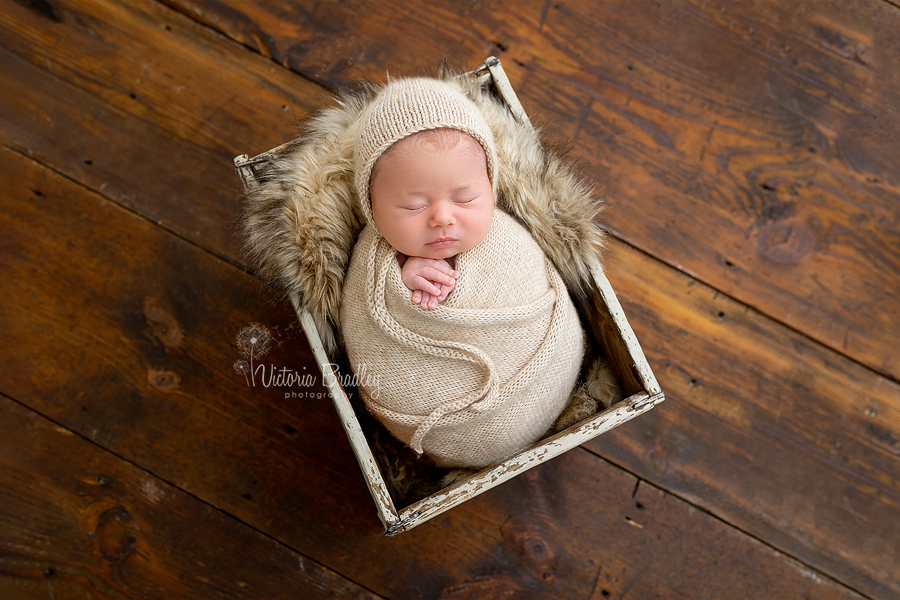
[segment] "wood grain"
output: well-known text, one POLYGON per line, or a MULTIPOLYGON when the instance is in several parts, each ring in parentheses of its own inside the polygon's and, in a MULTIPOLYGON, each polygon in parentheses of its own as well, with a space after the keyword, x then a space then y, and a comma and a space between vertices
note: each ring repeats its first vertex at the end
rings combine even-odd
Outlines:
POLYGON ((764 317, 720 293, 637 253, 618 251, 613 254, 610 277, 668 399, 645 416, 587 443, 587 447, 662 487, 688 499, 806 563, 818 565, 830 575, 874 598, 891 598, 900 593, 900 538, 895 527, 881 524, 900 522, 900 386, 764 317))
POLYGON ((0 595, 7 599, 46 598, 122 599, 127 598, 265 598, 284 597, 373 599, 377 596, 164 482, 7 399, 0 396, 0 554, 0 595))
MULTIPOLYGON (((9 301, 0 308, 0 324, 8 339, 0 350, 0 391, 214 507, 222 509, 321 564, 382 595, 393 598, 472 597, 494 590, 512 597, 583 597, 637 587, 650 594, 672 589, 685 598, 746 598, 745 591, 765 596, 782 589, 792 597, 857 598, 850 590, 808 570, 724 523, 651 486, 650 498, 638 500, 656 515, 638 517, 632 497, 638 482, 633 476, 578 448, 397 538, 383 538, 370 499, 328 399, 286 398, 286 393, 317 393, 322 386, 251 385, 233 368, 238 352, 235 335, 245 322, 285 319, 284 312, 261 310, 255 282, 239 270, 18 155, 3 150, 0 179, 11 193, 2 196, 2 209, 9 218, 4 229, 0 291, 9 301), (729 562, 731 569, 707 569, 716 559, 729 562), (643 569, 647 556, 655 557, 652 574, 643 569), (674 546, 696 550, 672 552, 674 546)), ((66 486, 64 472, 80 475, 65 462, 80 455, 64 444, 22 444, 13 434, 0 436, 13 447, 0 453, 18 467, 1 472, 28 474, 32 463, 46 466, 46 482, 66 486)), ((268 354, 259 349, 258 363, 298 370, 310 365, 306 348, 287 336, 273 334, 268 354)), ((153 522, 135 498, 126 495, 122 505, 143 529, 153 522)), ((28 500, 10 507, 4 518, 31 523, 28 500)), ((141 499, 140 482, 125 478, 121 492, 141 499)), ((4 415, 2 425, 27 438, 30 431, 4 415)), ((32 580, 44 571, 31 568, 14 576, 32 580)))
POLYGON ((322 89, 293 75, 156 3, 144 1, 123 3, 71 2, 22 4, 5 0, 0 5, 4 17, 0 22, 0 119, 3 142, 34 157, 188 239, 196 240, 220 256, 236 259, 238 243, 232 225, 239 211, 239 183, 233 173, 232 157, 243 152, 262 152, 298 134, 294 125, 328 101, 322 89), (39 6, 56 7, 49 13, 40 11, 39 6))
MULTIPOLYGON (((386 596, 415 597, 416 570, 429 572, 428 590, 436 594, 488 574, 496 539, 465 537, 483 503, 449 513, 456 534, 446 538, 442 529, 400 536, 396 546, 381 542, 369 497, 329 402, 323 398, 284 398, 283 390, 251 386, 235 371, 237 331, 256 320, 278 333, 273 365, 298 370, 311 365, 305 343, 284 327, 293 321, 289 308, 268 309, 253 280, 225 268, 202 250, 119 210, 118 202, 222 257, 236 258, 236 241, 227 230, 237 202, 229 158, 260 140, 259 151, 284 140, 288 121, 269 85, 300 98, 312 84, 154 4, 59 3, 48 15, 6 3, 0 27, 0 134, 5 142, 103 194, 73 205, 68 188, 48 199, 46 185, 58 179, 41 171, 29 187, 19 177, 29 163, 4 160, 17 203, 6 208, 2 242, 3 297, 0 313, 6 343, 0 359, 3 391, 181 488, 300 549, 315 549, 321 562, 346 574, 361 572, 386 596), (232 88, 241 90, 240 109, 211 113, 232 88), (149 91, 141 96, 122 87, 137 72, 149 91), (387 554, 410 566, 401 572, 382 561, 387 554), (187 81, 195 88, 187 100, 173 89, 187 81), (216 133, 204 139, 207 116, 216 133), (235 149, 209 140, 232 139, 235 149), (167 60, 144 71, 160 55, 167 60)), ((610 278, 671 402, 593 448, 658 485, 675 492, 869 596, 889 598, 897 595, 896 534, 882 524, 896 522, 898 413, 896 385, 756 313, 671 270, 622 244, 614 245, 610 278)), ((590 101, 592 89, 565 86, 553 73, 508 66, 518 93, 526 92, 563 134, 575 136, 577 127, 551 111, 590 101)), ((510 483, 488 494, 487 504, 511 502, 511 494, 526 492, 510 483)), ((672 196, 674 205, 706 214, 685 195, 672 196)), ((584 548, 594 548, 596 530, 584 531, 584 548)), ((326 103, 318 92, 304 101, 311 107, 326 103)), ((533 19, 526 5, 512 21, 533 19)), ((861 311, 860 332, 869 328, 861 311)), ((557 544, 569 544, 562 529, 557 544)))
POLYGON ((328 2, 287 7, 240 1, 166 0, 168 4, 329 88, 355 85, 357 76, 383 80, 387 71, 396 74, 428 72, 446 56, 459 65, 475 65, 490 53, 505 59, 513 83, 528 111, 561 138, 569 138, 612 205, 603 218, 618 236, 722 291, 897 380, 900 376, 900 354, 893 349, 900 332, 900 236, 900 111, 900 75, 892 58, 900 54, 900 10, 880 0, 865 0, 738 3, 714 0, 582 2, 518 2, 513 6, 486 3, 328 2))

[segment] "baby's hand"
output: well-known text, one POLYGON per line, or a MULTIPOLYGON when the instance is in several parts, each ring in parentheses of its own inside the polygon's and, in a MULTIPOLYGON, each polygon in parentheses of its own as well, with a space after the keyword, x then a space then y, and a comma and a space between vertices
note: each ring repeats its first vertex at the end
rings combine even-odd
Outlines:
POLYGON ((419 305, 424 309, 433 309, 437 307, 438 302, 443 301, 455 287, 459 273, 453 269, 446 260, 427 259, 418 257, 408 257, 401 270, 401 277, 404 284, 412 291, 412 302, 419 305))

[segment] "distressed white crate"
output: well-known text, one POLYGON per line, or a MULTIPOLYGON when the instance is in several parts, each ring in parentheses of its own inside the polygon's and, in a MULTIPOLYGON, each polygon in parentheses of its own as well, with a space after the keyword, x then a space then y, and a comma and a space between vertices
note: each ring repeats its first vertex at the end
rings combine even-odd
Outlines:
MULTIPOLYGON (((384 526, 386 535, 393 535, 412 528, 476 496, 621 424, 642 414, 664 400, 664 395, 623 312, 621 305, 603 272, 597 268, 593 273, 594 288, 587 304, 578 307, 590 325, 589 334, 606 353, 609 363, 619 378, 626 397, 616 404, 499 462, 422 499, 401 507, 396 506, 389 492, 368 438, 334 367, 335 362, 326 353, 311 315, 299 305, 297 298, 291 299, 361 469, 376 506, 378 516, 384 526)), ((490 83, 523 123, 530 123, 497 58, 492 57, 468 75, 483 78, 485 85, 490 83)), ((234 158, 235 168, 245 187, 251 188, 258 185, 254 166, 265 161, 269 152, 250 159, 246 154, 234 158)))

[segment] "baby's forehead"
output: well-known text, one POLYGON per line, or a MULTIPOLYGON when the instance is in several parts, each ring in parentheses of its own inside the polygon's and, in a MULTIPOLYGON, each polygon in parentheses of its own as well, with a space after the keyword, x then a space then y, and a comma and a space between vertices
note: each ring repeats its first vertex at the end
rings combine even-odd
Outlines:
POLYGON ((446 128, 439 128, 422 131, 412 134, 394 143, 379 157, 379 161, 394 154, 405 152, 417 152, 423 150, 431 152, 447 152, 451 151, 471 153, 484 156, 484 150, 476 138, 461 130, 446 128))

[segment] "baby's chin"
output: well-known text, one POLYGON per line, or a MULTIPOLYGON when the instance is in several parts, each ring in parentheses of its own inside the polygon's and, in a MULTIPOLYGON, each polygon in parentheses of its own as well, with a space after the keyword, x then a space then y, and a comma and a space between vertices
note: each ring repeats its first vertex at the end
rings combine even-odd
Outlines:
POLYGON ((432 250, 426 249, 418 255, 422 258, 425 258, 437 260, 445 260, 452 257, 462 251, 460 250, 455 250, 451 248, 443 248, 438 250, 432 250))
POLYGON ((429 248, 426 246, 423 250, 424 253, 420 255, 421 257, 439 260, 451 258, 476 246, 478 244, 464 244, 458 243, 442 248, 429 248))
POLYGON ((388 243, 399 253, 409 257, 416 257, 437 260, 445 260, 471 249, 480 244, 482 240, 480 240, 476 243, 462 241, 458 241, 448 246, 440 247, 436 248, 428 245, 394 244, 388 239, 388 243))

